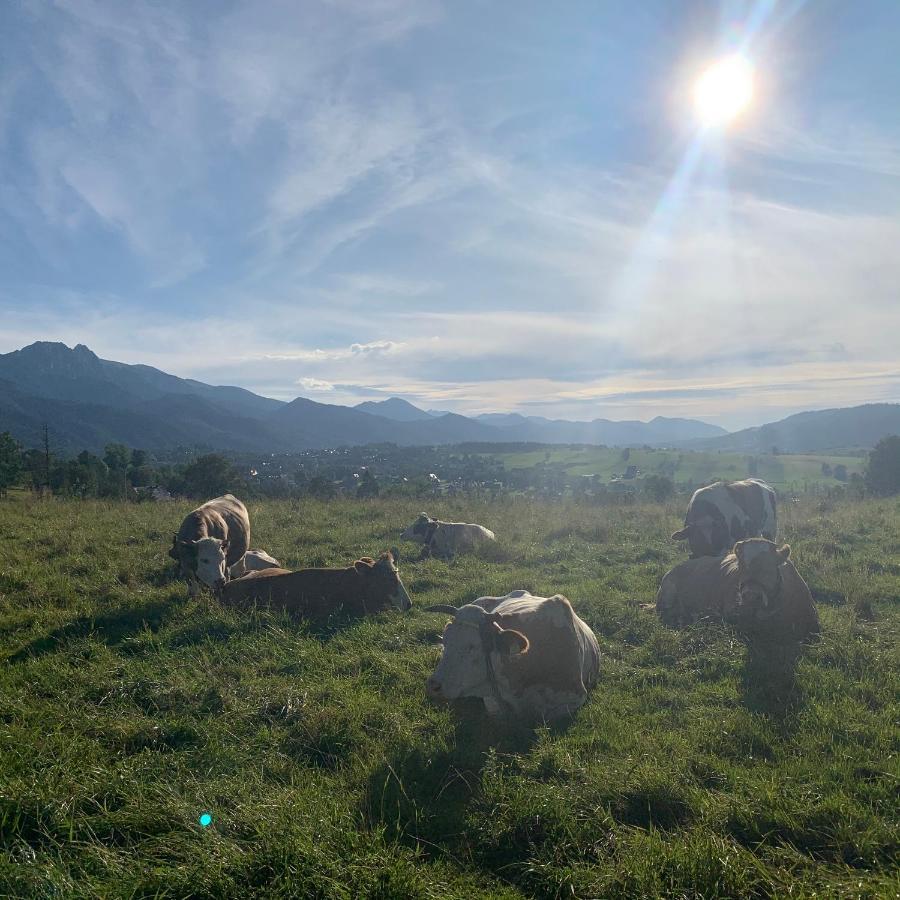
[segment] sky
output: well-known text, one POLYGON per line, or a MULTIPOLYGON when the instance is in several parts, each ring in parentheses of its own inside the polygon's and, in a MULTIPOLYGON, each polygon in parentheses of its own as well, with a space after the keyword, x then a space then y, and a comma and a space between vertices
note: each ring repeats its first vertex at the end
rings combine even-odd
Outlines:
POLYGON ((140 2, 18 0, 0 7, 0 353, 43 339, 86 344, 103 358, 146 364, 211 383, 239 385, 269 397, 349 404, 399 395, 422 407, 472 414, 499 410, 575 419, 692 416, 733 430, 803 410, 900 399, 900 3, 895 0, 583 0, 343 0, 140 2), (731 129, 702 128, 692 107, 692 84, 711 61, 739 50, 756 70, 755 101, 731 129))

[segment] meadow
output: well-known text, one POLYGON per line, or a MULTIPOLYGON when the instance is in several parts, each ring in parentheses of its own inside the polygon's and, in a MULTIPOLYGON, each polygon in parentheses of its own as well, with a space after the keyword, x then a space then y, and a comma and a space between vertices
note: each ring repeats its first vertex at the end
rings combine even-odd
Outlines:
MULTIPOLYGON (((145 504, 34 500, 19 495, 0 504, 0 897, 520 898, 525 897, 898 897, 900 500, 834 501, 810 498, 780 507, 781 534, 818 599, 824 634, 791 668, 754 656, 724 626, 668 631, 640 604, 652 601, 660 578, 686 551, 668 538, 683 517, 684 496, 666 505, 592 506, 446 498, 429 504, 432 515, 484 523, 498 534, 498 545, 452 562, 418 561, 415 546, 402 544, 401 574, 415 604, 411 614, 313 625, 268 612, 239 613, 221 608, 208 596, 190 600, 165 551, 189 503, 145 504), (600 683, 568 727, 530 728, 488 720, 476 702, 437 707, 423 696, 446 616, 421 609, 434 602, 458 604, 517 588, 540 594, 564 593, 598 636, 602 652, 600 683), (197 818, 208 810, 213 822, 203 829, 197 818)), ((252 502, 253 542, 292 567, 346 563, 389 547, 422 506, 417 500, 252 502)))
POLYGON ((840 485, 831 474, 823 474, 822 468, 825 464, 832 470, 839 465, 845 466, 848 476, 864 473, 865 456, 817 454, 748 454, 714 451, 630 448, 626 461, 621 448, 565 446, 551 449, 544 448, 486 454, 500 460, 507 469, 526 469, 543 463, 560 467, 569 475, 598 475, 606 482, 615 474, 622 474, 628 465, 636 465, 643 475, 664 474, 681 484, 691 482, 699 486, 719 479, 734 480, 748 477, 751 473, 749 463, 752 458, 756 468, 755 475, 781 490, 804 491, 811 485, 840 485))

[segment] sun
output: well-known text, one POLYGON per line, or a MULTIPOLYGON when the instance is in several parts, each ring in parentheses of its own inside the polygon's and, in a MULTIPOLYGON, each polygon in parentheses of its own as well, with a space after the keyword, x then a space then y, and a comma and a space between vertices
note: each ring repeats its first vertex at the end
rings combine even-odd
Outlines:
POLYGON ((754 91, 754 75, 753 66, 743 55, 733 55, 719 60, 708 67, 694 83, 694 103, 697 115, 704 126, 711 127, 723 127, 732 123, 748 106, 752 100, 754 91))

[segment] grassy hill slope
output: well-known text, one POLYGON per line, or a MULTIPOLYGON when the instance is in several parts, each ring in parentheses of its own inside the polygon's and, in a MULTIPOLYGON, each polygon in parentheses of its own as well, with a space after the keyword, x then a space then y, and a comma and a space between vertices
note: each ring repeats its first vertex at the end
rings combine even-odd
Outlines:
MULTIPOLYGON (((653 598, 660 577, 681 552, 667 537, 681 519, 682 505, 597 508, 513 502, 442 501, 433 513, 483 523, 497 532, 498 545, 454 563, 414 561, 401 566, 415 607, 409 615, 314 626, 264 612, 238 614, 204 598, 188 600, 183 584, 171 581, 167 545, 188 504, 135 505, 19 500, 3 503, 0 563, 0 896, 311 897, 785 897, 886 897, 897 893, 897 650, 900 626, 900 502, 871 501, 833 506, 807 501, 782 508, 780 524, 799 568, 822 598, 823 639, 805 652, 795 673, 773 674, 722 627, 669 632, 637 604, 653 598), (488 721, 475 702, 454 709, 428 704, 423 689, 446 617, 422 611, 429 602, 458 603, 522 587, 541 593, 563 592, 597 633, 603 654, 600 683, 569 728, 527 730, 488 721), (204 810, 214 817, 208 830, 197 825, 204 810)), ((253 542, 291 566, 343 563, 388 547, 419 510, 420 501, 253 503, 253 542)))

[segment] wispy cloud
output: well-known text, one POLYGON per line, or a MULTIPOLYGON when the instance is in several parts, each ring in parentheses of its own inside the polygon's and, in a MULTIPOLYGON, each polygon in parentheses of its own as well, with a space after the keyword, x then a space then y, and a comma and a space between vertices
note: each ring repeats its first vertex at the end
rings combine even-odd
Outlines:
POLYGON ((870 89, 888 58, 889 40, 875 31, 867 38, 882 54, 847 54, 860 41, 799 8, 769 45, 775 84, 747 130, 701 153, 692 179, 667 207, 683 143, 679 124, 663 108, 673 38, 700 43, 689 21, 673 34, 668 6, 651 3, 636 17, 601 3, 583 16, 536 7, 511 18, 488 6, 445 5, 434 0, 320 0, 237 5, 211 10, 138 1, 125 16, 108 0, 75 0, 62 6, 27 4, 8 13, 8 51, 0 65, 0 161, 10 173, 0 184, 0 351, 40 338, 86 343, 105 356, 291 399, 297 391, 342 404, 389 394, 464 412, 518 409, 579 416, 685 414, 736 422, 799 406, 897 397, 896 313, 900 278, 900 126, 870 89), (797 86, 821 54, 819 37, 828 38, 830 88, 797 86), (809 42, 784 56, 788 39, 809 42), (628 91, 611 76, 630 72, 628 91), (590 34, 603 34, 602 55, 590 34))

